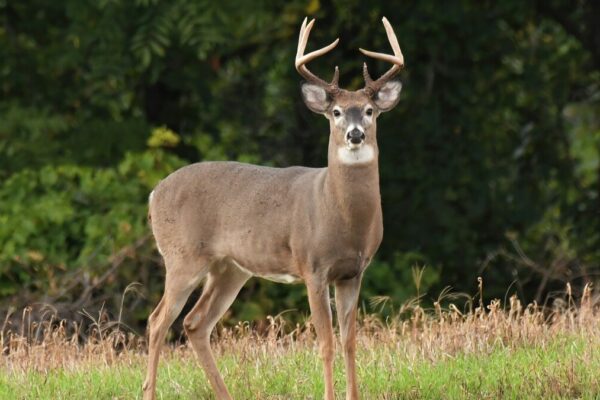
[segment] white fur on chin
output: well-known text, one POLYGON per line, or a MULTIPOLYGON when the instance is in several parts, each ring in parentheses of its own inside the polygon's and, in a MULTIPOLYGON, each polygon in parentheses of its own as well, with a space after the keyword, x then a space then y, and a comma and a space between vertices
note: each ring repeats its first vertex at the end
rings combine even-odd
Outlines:
POLYGON ((338 159, 344 164, 352 165, 355 164, 361 164, 371 162, 375 157, 375 152, 372 146, 367 144, 363 144, 356 148, 350 148, 347 146, 343 146, 338 148, 338 159))

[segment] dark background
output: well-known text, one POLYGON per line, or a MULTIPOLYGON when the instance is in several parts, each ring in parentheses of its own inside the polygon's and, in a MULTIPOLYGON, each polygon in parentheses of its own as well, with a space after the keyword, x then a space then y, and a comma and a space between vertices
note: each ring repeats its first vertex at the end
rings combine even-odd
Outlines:
MULTIPOLYGON (((164 1, 0 0, 0 317, 28 305, 53 307, 62 318, 81 319, 82 308, 93 314, 102 307, 114 316, 120 311, 126 323, 139 330, 162 293, 163 267, 146 224, 146 198, 158 180, 182 165, 203 160, 237 160, 274 166, 303 165, 318 167, 326 165, 328 125, 325 119, 312 113, 300 102, 300 78, 293 66, 300 23, 306 15, 317 18, 307 50, 319 48, 340 36, 341 42, 335 50, 311 64, 311 70, 329 80, 335 65, 340 67, 343 88, 362 88, 361 66, 365 59, 357 48, 391 52, 380 18, 386 15, 394 27, 407 63, 399 78, 405 84, 400 105, 379 119, 380 162, 385 228, 384 243, 365 277, 361 300, 364 310, 388 313, 415 295, 430 303, 448 285, 455 292, 477 293, 477 277, 483 277, 485 298, 503 298, 516 293, 522 300, 544 302, 571 281, 575 293, 584 283, 598 281, 600 265, 600 1, 462 0, 458 1, 164 1)), ((307 310, 304 288, 250 280, 228 318, 257 320, 290 309, 307 310)), ((389 65, 368 59, 373 76, 384 72, 389 65)))

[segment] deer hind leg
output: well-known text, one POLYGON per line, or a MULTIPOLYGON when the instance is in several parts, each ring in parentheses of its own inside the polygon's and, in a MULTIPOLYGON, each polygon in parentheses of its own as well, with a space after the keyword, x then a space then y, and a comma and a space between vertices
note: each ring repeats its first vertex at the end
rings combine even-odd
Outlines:
POLYGON ((182 260, 169 260, 165 259, 167 270, 165 281, 165 287, 163 295, 159 303, 150 316, 148 322, 148 366, 146 378, 143 386, 144 400, 151 400, 155 399, 156 376, 160 352, 161 347, 164 341, 169 328, 180 313, 191 293, 199 283, 206 273, 207 268, 195 271, 193 276, 187 273, 189 266, 196 263, 187 263, 182 260))
POLYGON ((229 308, 237 296, 239 292, 251 275, 228 261, 214 264, 209 273, 200 298, 184 320, 184 328, 212 387, 218 399, 230 400, 231 396, 228 391, 220 373, 217 368, 210 346, 210 335, 216 324, 223 315, 229 308))
POLYGON ((340 331, 344 357, 346 373, 346 400, 358 400, 358 391, 356 377, 356 367, 355 363, 356 347, 356 322, 357 304, 361 281, 361 275, 348 280, 339 281, 335 283, 335 296, 338 322, 340 327, 340 331))
POLYGON ((329 292, 329 287, 327 283, 307 281, 307 288, 312 321, 316 331, 319 343, 320 353, 323 363, 323 369, 325 385, 325 400, 334 400, 333 369, 334 347, 334 338, 332 324, 332 319, 329 292))

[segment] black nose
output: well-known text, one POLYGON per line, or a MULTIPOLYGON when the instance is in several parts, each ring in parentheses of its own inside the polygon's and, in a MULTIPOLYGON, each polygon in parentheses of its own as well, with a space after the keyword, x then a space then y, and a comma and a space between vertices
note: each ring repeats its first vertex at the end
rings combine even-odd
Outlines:
POLYGON ((356 128, 349 132, 348 132, 347 136, 351 143, 356 144, 360 144, 365 138, 365 134, 360 130, 356 128))

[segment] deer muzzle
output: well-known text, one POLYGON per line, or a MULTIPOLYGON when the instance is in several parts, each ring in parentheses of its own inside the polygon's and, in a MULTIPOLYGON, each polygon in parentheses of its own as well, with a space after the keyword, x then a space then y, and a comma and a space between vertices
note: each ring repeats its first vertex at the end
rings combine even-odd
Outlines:
POLYGON ((346 133, 346 141, 351 145, 359 145, 363 143, 366 137, 363 131, 357 128, 355 128, 346 133))

